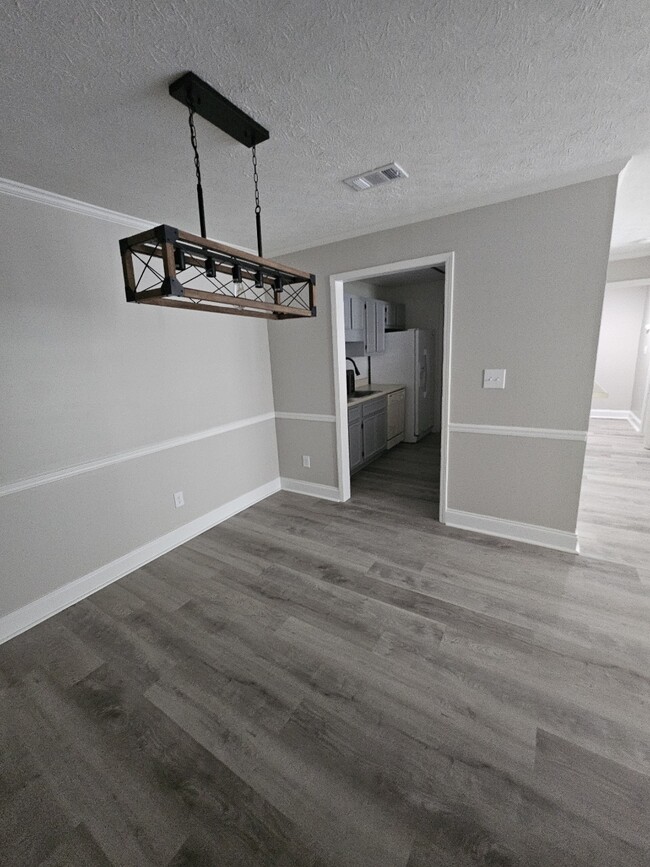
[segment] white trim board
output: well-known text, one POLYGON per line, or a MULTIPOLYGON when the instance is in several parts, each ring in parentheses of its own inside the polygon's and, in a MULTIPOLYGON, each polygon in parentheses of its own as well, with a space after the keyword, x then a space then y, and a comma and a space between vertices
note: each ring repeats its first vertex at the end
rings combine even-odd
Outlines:
POLYGON ((276 411, 274 416, 278 419, 302 420, 307 421, 336 423, 336 415, 289 412, 284 412, 276 411))
POLYGON ((63 479, 134 459, 146 456, 178 446, 187 444, 274 419, 275 413, 269 412, 264 414, 232 422, 205 430, 141 447, 136 449, 39 475, 16 482, 0 486, 0 497, 6 496, 63 479))
POLYGON ((280 490, 281 484, 279 477, 275 479, 156 539, 24 606, 0 618, 0 643, 7 641, 115 581, 140 568, 155 559, 280 490))
POLYGON ((340 502, 340 496, 338 487, 308 482, 301 480, 281 477, 281 490, 296 493, 336 502, 340 502))
POLYGON ((447 525, 456 528, 498 537, 575 554, 579 553, 578 537, 575 533, 488 516, 481 515, 447 508, 447 525))
POLYGON ((442 406, 441 427, 441 472, 439 521, 444 524, 447 505, 450 401, 451 385, 451 366, 454 274, 455 256, 454 252, 443 253, 330 275, 332 334, 336 419, 337 473, 340 501, 345 503, 351 496, 347 418, 347 394, 345 372, 345 333, 343 295, 345 282, 371 279, 379 276, 417 270, 438 264, 445 264, 442 406))
MULTIPOLYGON (((160 224, 114 211, 106 208, 5 178, 0 178, 0 193, 44 205, 76 213, 86 217, 120 225, 140 231, 145 231, 160 224)), ((243 247, 232 242, 228 242, 230 246, 251 253, 257 253, 251 248, 243 247)))
POLYGON ((0 193, 45 205, 77 213, 87 217, 121 225, 142 231, 152 228, 157 224, 148 221, 78 200, 0 177, 0 193))
POLYGON ((516 437, 524 437, 587 442, 587 431, 523 427, 499 425, 490 425, 455 423, 450 423, 449 428, 450 432, 493 435, 516 437))
POLYGON ((621 420, 628 421, 632 428, 639 432, 641 429, 641 421, 632 411, 628 410, 591 409, 590 414, 590 419, 600 419, 621 420))

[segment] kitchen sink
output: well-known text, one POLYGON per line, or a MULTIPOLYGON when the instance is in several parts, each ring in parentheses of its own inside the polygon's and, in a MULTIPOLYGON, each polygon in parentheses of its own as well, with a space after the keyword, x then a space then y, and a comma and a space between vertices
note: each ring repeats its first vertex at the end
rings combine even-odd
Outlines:
POLYGON ((350 396, 352 399, 360 397, 363 397, 375 394, 379 394, 382 392, 379 390, 355 390, 355 392, 350 396))

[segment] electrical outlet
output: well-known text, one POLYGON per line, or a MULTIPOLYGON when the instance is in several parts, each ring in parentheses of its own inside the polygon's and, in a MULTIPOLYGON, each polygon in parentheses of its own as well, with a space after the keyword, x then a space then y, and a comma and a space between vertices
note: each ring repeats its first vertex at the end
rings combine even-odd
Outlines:
POLYGON ((303 455, 302 457, 303 467, 308 468, 310 468, 311 464, 311 459, 309 455, 303 455))
POLYGON ((173 494, 174 498, 175 507, 178 508, 184 506, 184 498, 183 493, 184 492, 180 491, 173 494))

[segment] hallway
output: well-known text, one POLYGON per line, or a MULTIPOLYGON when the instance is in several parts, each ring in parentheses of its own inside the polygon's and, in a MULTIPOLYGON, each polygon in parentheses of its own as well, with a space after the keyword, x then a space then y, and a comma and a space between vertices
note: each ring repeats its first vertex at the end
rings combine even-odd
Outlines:
POLYGON ((627 421, 591 419, 590 424, 578 524, 580 550, 583 555, 630 565, 637 569, 641 578, 650 586, 650 450, 644 448, 641 435, 633 430, 627 421))

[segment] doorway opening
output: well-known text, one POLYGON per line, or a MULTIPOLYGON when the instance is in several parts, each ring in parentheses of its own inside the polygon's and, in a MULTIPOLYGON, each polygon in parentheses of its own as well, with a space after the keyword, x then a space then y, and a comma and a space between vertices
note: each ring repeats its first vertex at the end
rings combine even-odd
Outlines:
POLYGON ((388 504, 397 511, 416 511, 445 523, 447 506, 447 474, 454 253, 431 256, 331 276, 339 499, 372 499, 375 494, 389 495, 388 504))
POLYGON ((650 280, 639 279, 608 283, 605 292, 598 348, 577 528, 581 554, 645 569, 650 557, 650 532, 647 521, 638 519, 650 509, 650 280))

